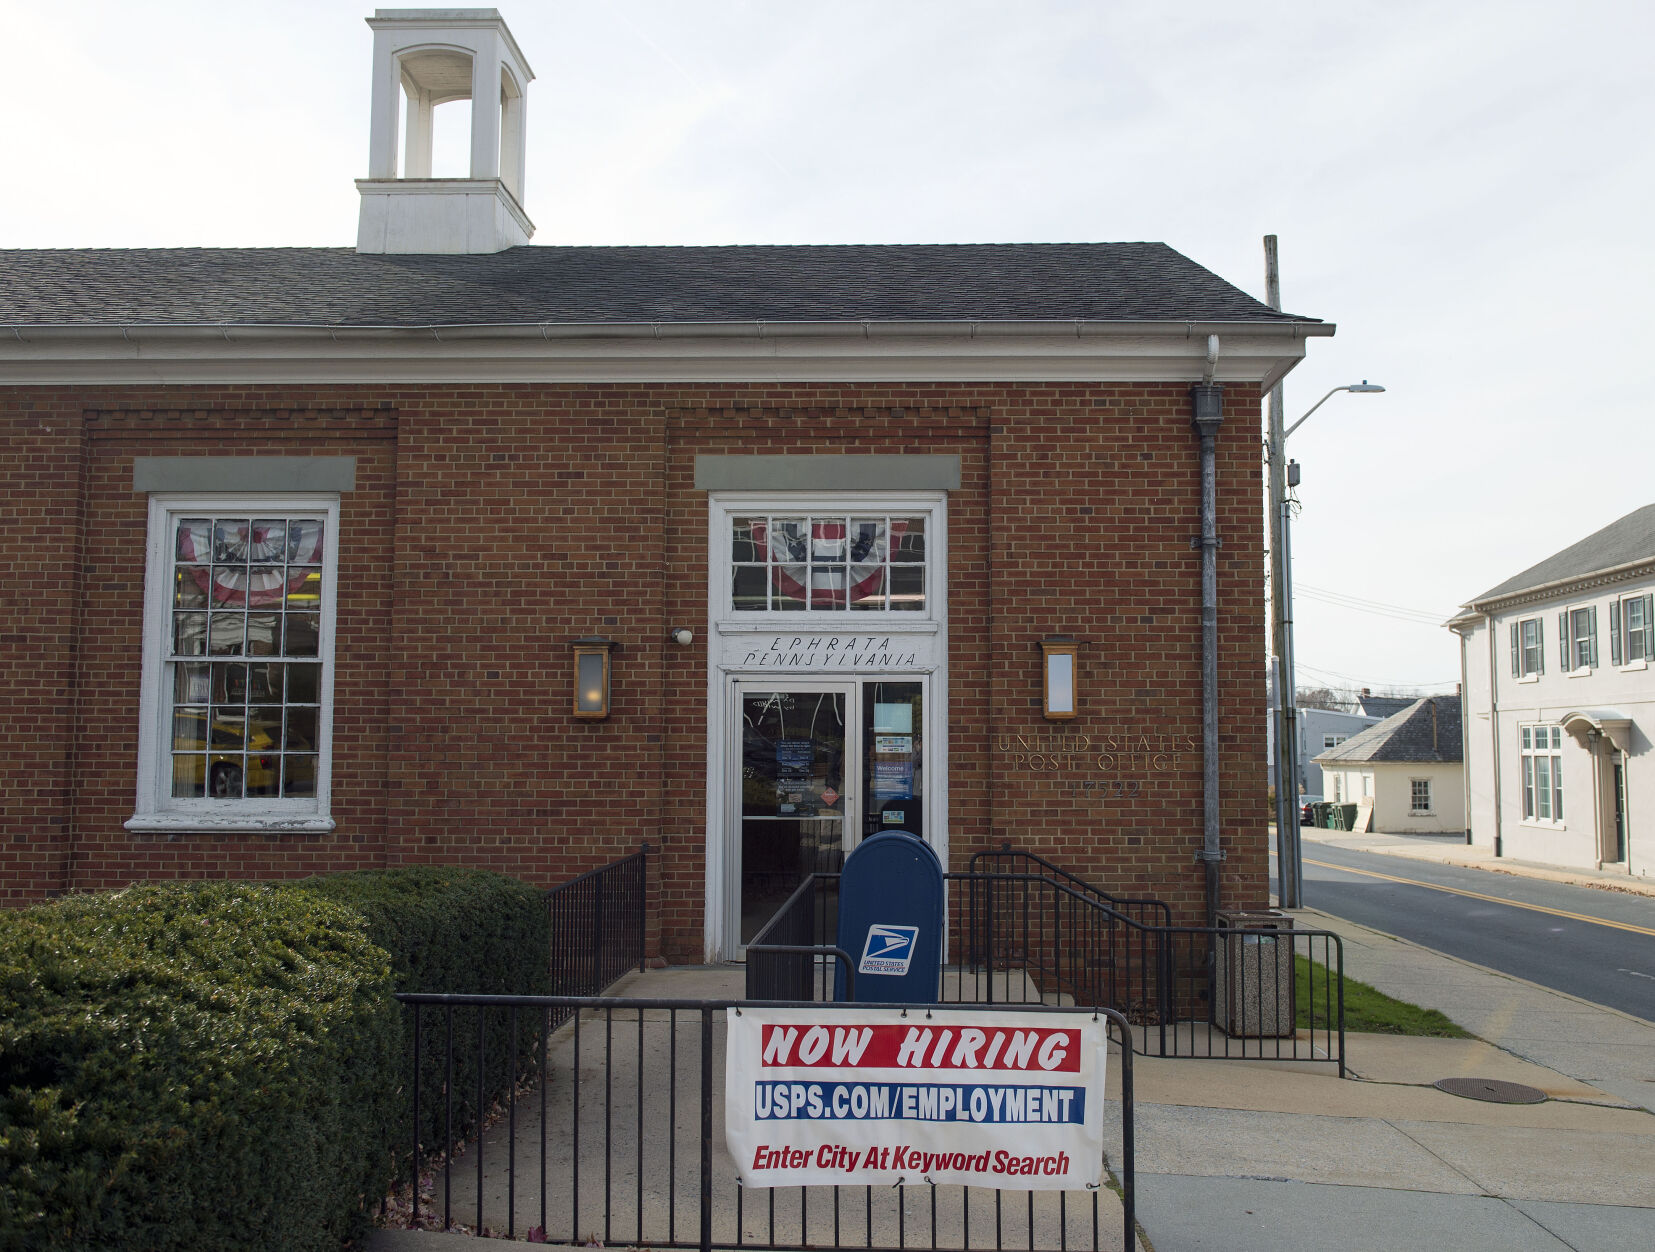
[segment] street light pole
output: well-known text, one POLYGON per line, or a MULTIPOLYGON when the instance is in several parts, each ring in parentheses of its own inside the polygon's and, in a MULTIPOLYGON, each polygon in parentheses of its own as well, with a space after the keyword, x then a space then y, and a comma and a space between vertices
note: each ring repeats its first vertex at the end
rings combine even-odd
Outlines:
MULTIPOLYGON (((1278 739, 1278 897, 1282 908, 1302 908, 1302 866, 1299 825, 1296 690, 1291 571, 1290 504, 1286 494, 1288 472, 1283 462, 1286 439, 1332 396, 1340 392, 1369 394, 1385 392, 1385 387, 1364 381, 1332 388, 1291 425, 1282 431, 1279 403, 1272 403, 1270 411, 1271 435, 1269 448, 1271 472, 1273 635, 1280 678, 1278 685, 1279 722, 1278 739)), ((1291 485, 1298 485, 1294 474, 1291 485)))
MULTIPOLYGON (((1297 789, 1289 783, 1296 754, 1294 741, 1288 738, 1286 712, 1290 693, 1283 661, 1287 650, 1283 593, 1284 567, 1282 533, 1282 503, 1285 497, 1283 451, 1283 390, 1279 381, 1269 392, 1267 445, 1268 457, 1270 587, 1272 600, 1271 675, 1277 696, 1272 714, 1275 734, 1274 746, 1276 790, 1276 844, 1278 875, 1278 898, 1282 907, 1299 908, 1299 891, 1294 868, 1297 864, 1288 830, 1297 830, 1297 789)), ((1277 237, 1271 234, 1264 237, 1266 272, 1266 301, 1272 309, 1281 310, 1277 237)))

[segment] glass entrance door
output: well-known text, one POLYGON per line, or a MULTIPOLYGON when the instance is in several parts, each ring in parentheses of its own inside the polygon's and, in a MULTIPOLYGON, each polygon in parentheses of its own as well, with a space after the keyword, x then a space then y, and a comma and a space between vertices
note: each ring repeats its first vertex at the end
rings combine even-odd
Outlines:
POLYGON ((847 852, 862 838, 886 829, 905 829, 924 837, 923 681, 792 682, 784 685, 760 680, 735 685, 739 776, 734 780, 736 931, 741 946, 749 942, 807 875, 838 871, 847 852))
POLYGON ((855 811, 845 776, 846 767, 857 760, 851 741, 858 724, 849 716, 853 690, 848 684, 762 689, 744 684, 738 692, 740 746, 739 813, 739 938, 744 946, 809 873, 837 871, 844 855, 847 815, 855 811))

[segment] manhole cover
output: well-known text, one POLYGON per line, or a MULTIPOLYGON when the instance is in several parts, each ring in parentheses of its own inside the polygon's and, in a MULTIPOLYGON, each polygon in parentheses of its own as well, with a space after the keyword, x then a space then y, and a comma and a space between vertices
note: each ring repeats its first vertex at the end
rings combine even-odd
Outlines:
POLYGON ((1509 1104, 1533 1104, 1544 1102, 1548 1097, 1541 1090, 1522 1084, 1500 1080, 1481 1078, 1444 1078, 1433 1084, 1439 1089, 1456 1096, 1490 1102, 1509 1104))

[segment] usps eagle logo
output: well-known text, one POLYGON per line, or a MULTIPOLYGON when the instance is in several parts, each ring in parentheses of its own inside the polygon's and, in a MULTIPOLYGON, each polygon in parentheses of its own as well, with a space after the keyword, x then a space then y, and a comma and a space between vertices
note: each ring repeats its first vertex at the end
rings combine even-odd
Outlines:
POLYGON ((919 930, 917 926, 877 924, 870 926, 862 955, 857 970, 858 974, 893 975, 900 976, 908 973, 913 957, 919 930))

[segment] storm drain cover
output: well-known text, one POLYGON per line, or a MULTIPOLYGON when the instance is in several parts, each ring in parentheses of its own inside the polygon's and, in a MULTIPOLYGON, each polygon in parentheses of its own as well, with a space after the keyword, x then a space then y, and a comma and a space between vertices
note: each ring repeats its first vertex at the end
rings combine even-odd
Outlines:
POLYGON ((1537 1104, 1545 1101, 1547 1097, 1545 1093, 1533 1087, 1509 1081, 1471 1077, 1467 1078, 1445 1078, 1434 1082, 1437 1088, 1457 1096, 1489 1102, 1508 1104, 1537 1104))

